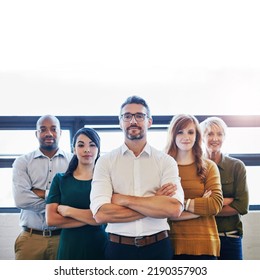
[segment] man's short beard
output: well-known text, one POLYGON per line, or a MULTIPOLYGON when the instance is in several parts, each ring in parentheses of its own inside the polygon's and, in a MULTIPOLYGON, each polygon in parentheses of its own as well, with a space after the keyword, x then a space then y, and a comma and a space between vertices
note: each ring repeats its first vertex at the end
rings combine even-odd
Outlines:
POLYGON ((126 135, 129 140, 139 140, 143 138, 145 136, 142 134, 134 135, 126 134, 126 135))
POLYGON ((43 150, 50 151, 56 150, 58 147, 56 143, 55 143, 51 145, 41 145, 40 149, 41 147, 43 150))

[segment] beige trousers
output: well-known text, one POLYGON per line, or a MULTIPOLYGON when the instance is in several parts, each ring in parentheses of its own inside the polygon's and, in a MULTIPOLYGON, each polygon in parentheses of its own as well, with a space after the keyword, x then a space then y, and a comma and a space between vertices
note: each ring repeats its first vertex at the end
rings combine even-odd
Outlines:
POLYGON ((49 237, 45 237, 41 235, 33 234, 24 231, 20 233, 15 242, 15 259, 18 260, 55 260, 56 258, 59 241, 59 235, 57 235, 49 237))

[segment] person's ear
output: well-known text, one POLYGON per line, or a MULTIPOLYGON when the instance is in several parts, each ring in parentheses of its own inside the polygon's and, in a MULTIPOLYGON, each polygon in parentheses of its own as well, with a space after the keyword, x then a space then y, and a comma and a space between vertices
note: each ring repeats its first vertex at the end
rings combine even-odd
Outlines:
POLYGON ((153 122, 153 120, 151 116, 148 120, 148 128, 150 128, 152 126, 153 122))

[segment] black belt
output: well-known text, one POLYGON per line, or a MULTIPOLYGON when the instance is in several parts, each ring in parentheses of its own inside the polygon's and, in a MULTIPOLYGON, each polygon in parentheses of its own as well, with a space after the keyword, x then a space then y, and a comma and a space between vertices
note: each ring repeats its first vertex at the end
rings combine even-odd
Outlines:
POLYGON ((149 245, 155 243, 164 239, 168 237, 168 233, 167 231, 163 231, 149 236, 145 236, 131 237, 118 235, 110 233, 109 236, 109 240, 112 242, 128 245, 133 245, 137 247, 141 247, 149 245))
POLYGON ((23 230, 30 233, 30 234, 34 234, 41 235, 45 237, 49 237, 57 235, 60 235, 61 231, 61 229, 53 230, 46 229, 42 231, 33 229, 32 228, 24 227, 23 226, 23 230))

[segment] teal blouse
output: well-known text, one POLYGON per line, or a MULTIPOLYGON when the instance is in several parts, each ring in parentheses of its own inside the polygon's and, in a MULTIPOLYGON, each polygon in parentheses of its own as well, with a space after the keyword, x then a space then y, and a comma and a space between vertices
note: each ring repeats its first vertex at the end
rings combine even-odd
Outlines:
MULTIPOLYGON (((58 251, 57 259, 70 260, 90 259, 94 260, 99 259, 104 259, 104 251, 107 240, 107 235, 104 225, 98 226, 85 225, 85 226, 74 228, 66 228, 62 229, 58 251)), ((56 203, 78 208, 83 209, 89 209, 90 202, 91 180, 78 180, 71 176, 64 176, 64 173, 58 173, 54 177, 47 200, 47 204, 52 203, 56 203)))

